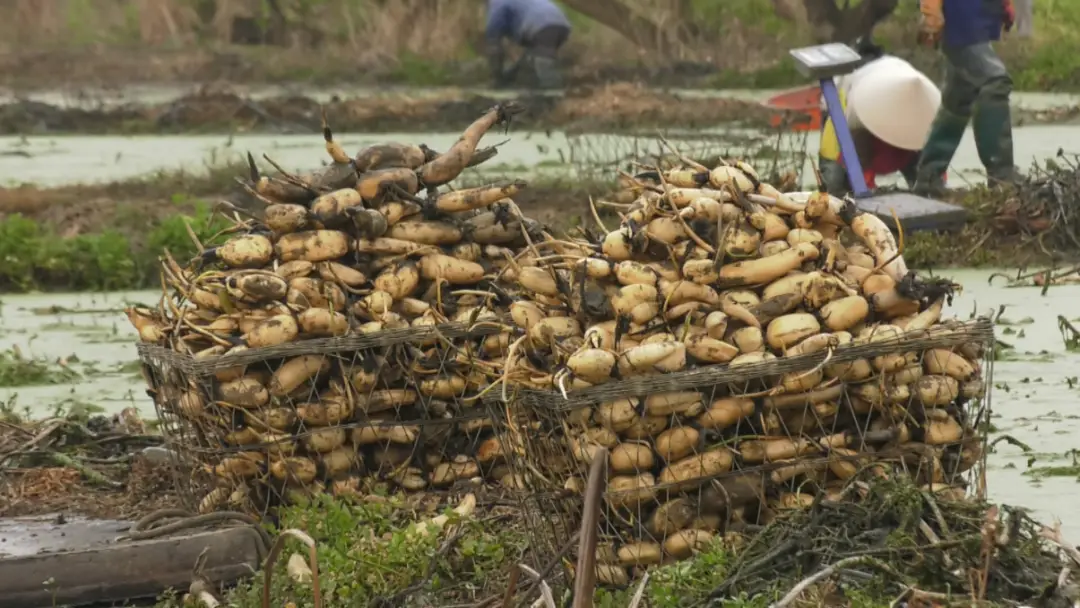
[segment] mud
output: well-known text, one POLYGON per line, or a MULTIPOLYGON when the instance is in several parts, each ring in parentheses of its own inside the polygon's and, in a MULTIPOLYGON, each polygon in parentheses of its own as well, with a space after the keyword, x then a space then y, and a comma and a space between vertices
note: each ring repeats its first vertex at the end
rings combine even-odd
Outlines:
MULTIPOLYGON (((256 210, 260 207, 233 180, 233 175, 243 175, 237 166, 233 172, 226 168, 217 170, 210 180, 193 181, 193 189, 176 184, 172 190, 169 184, 119 183, 42 188, 27 185, 11 189, 0 188, 0 219, 9 214, 17 213, 48 226, 62 237, 116 231, 130 238, 133 247, 141 245, 140 235, 145 236, 147 226, 180 213, 190 213, 196 205, 204 201, 230 200, 242 208, 256 210), (182 200, 171 200, 176 192, 184 192, 187 196, 182 200)), ((515 201, 533 217, 541 221, 565 225, 568 216, 578 216, 588 213, 588 197, 606 194, 612 188, 606 184, 576 184, 568 181, 534 185, 515 196, 515 201)))
MULTIPOLYGON (((209 132, 312 133, 320 130, 320 101, 310 96, 282 95, 256 100, 225 88, 205 87, 169 102, 145 104, 131 103, 94 108, 63 106, 23 98, 0 106, 0 134, 76 133, 81 134, 148 134, 209 132)), ((763 125, 769 113, 752 100, 696 98, 658 91, 631 84, 569 89, 563 97, 527 93, 516 97, 528 110, 514 128, 611 130, 664 127, 709 127, 739 121, 763 125)), ((469 123, 500 100, 492 96, 450 90, 434 98, 428 95, 402 94, 330 99, 325 105, 335 129, 371 133, 436 131, 469 123)))
MULTIPOLYGON (((172 475, 169 468, 154 464, 137 457, 126 470, 110 473, 110 479, 115 485, 90 484, 76 469, 62 467, 4 469, 4 483, 0 485, 0 518, 37 516, 61 513, 63 517, 77 516, 95 519, 123 519, 134 520, 159 509, 178 506, 180 501, 175 492, 172 475)), ((10 548, 0 544, 0 554, 10 548)))
MULTIPOLYGON (((280 91, 270 95, 256 95, 225 87, 207 86, 163 100, 160 94, 137 96, 128 100, 81 100, 73 105, 57 99, 58 95, 0 96, 0 135, 59 134, 155 134, 240 132, 285 134, 317 132, 320 128, 320 109, 325 106, 336 130, 373 133, 441 131, 449 125, 466 124, 502 99, 515 98, 529 110, 515 123, 523 128, 538 130, 626 131, 657 128, 674 129, 712 128, 722 124, 740 123, 752 126, 766 125, 772 113, 760 104, 769 92, 747 95, 737 91, 689 91, 669 92, 626 83, 602 86, 572 88, 559 95, 523 92, 468 92, 458 89, 406 89, 399 92, 344 96, 329 92, 299 93, 280 91)), ((1021 102, 1014 110, 1014 124, 1072 123, 1080 119, 1080 105, 1069 99, 1063 106, 1036 102, 1032 107, 1021 102)))

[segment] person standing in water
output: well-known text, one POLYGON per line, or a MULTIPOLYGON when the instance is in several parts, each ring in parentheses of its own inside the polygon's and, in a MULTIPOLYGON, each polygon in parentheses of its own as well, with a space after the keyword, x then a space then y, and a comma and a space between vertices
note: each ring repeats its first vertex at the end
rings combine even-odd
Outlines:
POLYGON ((1016 21, 1012 0, 920 0, 921 19, 919 37, 920 44, 942 50, 946 67, 941 106, 920 157, 916 171, 915 192, 922 195, 940 195, 945 188, 941 177, 953 158, 969 122, 972 126, 979 158, 986 170, 990 186, 1013 183, 1019 178, 1014 164, 1010 101, 1013 84, 1006 67, 991 44, 999 40, 1003 29, 1009 32, 1016 21))
POLYGON ((570 23, 561 9, 551 0, 488 0, 488 13, 486 31, 489 63, 495 86, 499 88, 511 85, 522 70, 530 72, 537 87, 546 89, 562 87, 562 81, 556 61, 557 52, 567 42, 571 29, 570 23), (504 39, 509 39, 523 47, 523 54, 520 60, 508 70, 504 70, 504 39))

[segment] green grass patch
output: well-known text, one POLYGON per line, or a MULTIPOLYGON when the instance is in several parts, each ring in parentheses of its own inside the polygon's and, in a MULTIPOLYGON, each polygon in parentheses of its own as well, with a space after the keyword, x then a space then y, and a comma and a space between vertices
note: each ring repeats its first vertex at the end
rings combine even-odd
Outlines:
MULTIPOLYGON (((941 494, 934 496, 907 481, 868 480, 863 495, 840 502, 823 502, 810 509, 784 512, 754 533, 717 535, 688 560, 650 569, 642 605, 657 608, 714 605, 741 608, 763 608, 773 604, 809 574, 841 560, 866 576, 842 580, 828 577, 804 590, 795 606, 839 606, 873 608, 890 605, 906 587, 967 597, 968 572, 983 565, 981 527, 987 519, 989 505, 978 500, 958 501, 941 494), (940 547, 925 541, 926 526, 942 539, 940 547)), ((284 508, 278 527, 302 530, 315 539, 325 606, 455 606, 496 604, 504 596, 514 564, 546 563, 551 557, 532 552, 535 544, 517 509, 479 510, 466 520, 450 519, 447 529, 421 536, 409 532, 417 520, 430 518, 435 511, 421 507, 422 499, 374 495, 352 502, 320 496, 306 505, 284 508)), ((989 577, 984 607, 1015 605, 1032 597, 1055 582, 1062 565, 1057 549, 1038 537, 1038 521, 1017 518, 1018 534, 1012 544, 1002 547, 989 577)), ((305 547, 290 539, 273 572, 270 594, 271 606, 311 606, 311 582, 293 583, 284 570, 290 554, 308 555, 305 547)), ((226 593, 222 603, 233 608, 260 607, 263 576, 256 576, 226 593)), ((629 605, 639 585, 635 582, 625 589, 597 589, 593 602, 599 608, 621 608, 629 605)), ((557 605, 570 606, 569 579, 558 565, 547 578, 557 605)), ((520 578, 514 605, 529 605, 539 593, 520 578)), ((181 600, 174 595, 161 599, 156 608, 181 608, 181 600)))
MULTIPOLYGON (((283 509, 278 527, 302 529, 317 542, 324 606, 374 606, 378 600, 388 601, 400 592, 414 588, 413 605, 440 606, 479 600, 504 590, 510 564, 519 562, 528 542, 521 526, 508 525, 505 517, 493 515, 462 521, 457 531, 419 535, 410 533, 411 523, 437 514, 419 512, 400 497, 374 497, 355 503, 319 496, 309 505, 283 509), (448 538, 455 539, 444 547, 448 538)), ((280 607, 291 601, 300 606, 311 606, 311 585, 292 583, 284 571, 289 552, 308 553, 297 544, 291 544, 279 560, 271 588, 272 605, 280 607)), ((254 582, 241 585, 227 594, 225 603, 232 608, 257 608, 261 606, 262 580, 260 576, 254 582)), ((180 608, 183 604, 175 597, 162 599, 157 608, 180 608)), ((391 605, 406 605, 404 597, 398 597, 391 605)), ((450 525, 458 521, 452 515, 450 525)))
POLYGON ((47 226, 17 213, 0 219, 0 279, 0 290, 23 292, 60 287, 67 290, 82 291, 112 291, 145 287, 158 283, 157 256, 166 248, 179 260, 185 261, 196 255, 196 248, 185 227, 186 221, 205 246, 211 245, 211 237, 227 225, 223 219, 213 216, 207 203, 195 202, 193 213, 168 216, 150 227, 142 246, 136 247, 126 233, 110 230, 97 234, 84 234, 62 239, 47 226))

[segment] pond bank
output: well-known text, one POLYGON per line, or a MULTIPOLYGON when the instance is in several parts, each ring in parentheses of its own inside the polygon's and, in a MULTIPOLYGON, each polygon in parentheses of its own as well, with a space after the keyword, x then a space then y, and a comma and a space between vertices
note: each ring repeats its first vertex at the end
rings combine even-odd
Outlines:
MULTIPOLYGON (((318 93, 241 91, 225 87, 201 87, 188 92, 149 91, 124 98, 66 97, 56 93, 16 98, 11 96, 0 105, 0 135, 62 134, 111 135, 210 133, 319 133, 321 107, 325 107, 335 130, 369 133, 419 133, 444 130, 451 125, 465 125, 499 101, 514 97, 528 109, 515 123, 515 128, 605 131, 711 128, 735 122, 758 126, 767 125, 770 113, 759 104, 770 92, 734 91, 667 91, 626 83, 570 89, 563 95, 545 95, 526 92, 470 92, 460 89, 410 90, 369 94, 336 93, 330 90, 318 93)), ((1080 119, 1080 105, 1068 95, 1056 101, 1016 94, 1013 122, 1018 125, 1071 123, 1080 119)))
MULTIPOLYGON (((0 190, 0 258, 6 261, 0 268, 0 293, 43 289, 64 291, 137 289, 158 284, 157 256, 167 247, 178 259, 187 260, 196 253, 184 223, 188 223, 203 240, 227 225, 223 218, 212 213, 216 202, 223 199, 235 200, 243 207, 258 208, 235 183, 234 177, 246 174, 245 167, 228 165, 196 177, 182 173, 165 173, 135 181, 44 189, 28 186, 0 190)), ((588 197, 610 191, 609 184, 573 182, 567 179, 541 179, 514 198, 532 217, 563 228, 587 213, 588 197)))
MULTIPOLYGON (((196 253, 184 222, 203 240, 228 224, 212 211, 218 201, 229 200, 253 210, 259 209, 233 180, 247 172, 242 165, 220 166, 204 174, 164 172, 131 181, 43 188, 28 185, 0 190, 0 260, 0 293, 42 290, 81 291, 136 289, 158 285, 157 258, 162 250, 168 248, 178 259, 186 260, 196 253)), ((1071 244, 1069 217, 1055 216, 1046 201, 978 187, 950 191, 950 200, 969 209, 970 221, 958 234, 920 233, 906 236, 905 258, 913 268, 936 268, 997 265, 1022 266, 1058 263, 1080 258, 1080 247, 1071 244)), ((614 184, 611 180, 579 179, 556 174, 537 176, 515 199, 526 213, 558 230, 593 223, 588 206, 589 196, 601 199, 613 193, 614 184)), ((473 182, 493 179, 473 176, 473 182)))
MULTIPOLYGON (((694 547, 697 555, 677 565, 651 567, 644 593, 650 606, 676 608, 688 599, 701 604, 711 597, 740 608, 766 608, 792 592, 802 580, 842 560, 847 569, 838 577, 825 576, 801 589, 800 596, 818 606, 877 607, 902 596, 910 603, 976 597, 982 607, 1011 606, 1041 598, 1047 606, 1065 606, 1076 599, 1072 587, 1054 584, 1065 561, 1060 549, 1070 546, 1068 532, 1045 527, 1042 518, 1012 504, 960 499, 953 493, 924 491, 904 481, 879 480, 868 473, 852 482, 842 500, 824 500, 810 509, 781 512, 760 525, 730 524, 727 530, 694 547), (1009 531, 993 548, 993 560, 985 560, 986 525, 1009 531), (985 583, 973 583, 971 572, 983 573, 985 583), (799 546, 798 557, 777 548, 799 546)), ((315 539, 320 586, 325 600, 333 605, 401 605, 412 600, 421 605, 488 604, 504 596, 509 588, 527 598, 538 593, 525 579, 514 588, 512 571, 519 562, 541 572, 560 598, 571 582, 551 553, 548 527, 539 527, 527 516, 519 496, 495 489, 476 488, 477 509, 445 529, 420 535, 410 531, 417 521, 429 519, 460 500, 460 496, 367 493, 351 497, 317 497, 309 503, 283 508, 271 534, 287 529, 301 530, 315 539)), ((31 425, 6 414, 0 438, 0 456, 32 435, 40 452, 62 454, 78 463, 72 466, 41 467, 23 456, 10 474, 14 482, 3 489, 7 507, 0 510, 0 517, 51 514, 58 526, 81 517, 133 519, 154 510, 182 506, 171 486, 171 473, 132 452, 130 464, 87 465, 85 461, 105 462, 98 452, 79 450, 81 435, 89 425, 100 438, 153 438, 103 426, 92 417, 68 415, 31 425)), ((274 605, 311 602, 312 587, 278 567, 271 578, 270 593, 274 605)), ((229 606, 253 608, 261 605, 262 576, 255 576, 224 592, 229 606)), ((597 607, 625 608, 638 587, 636 581, 627 588, 600 588, 594 593, 597 607)), ((166 592, 156 605, 160 608, 184 607, 177 593, 166 592)), ((287 544, 287 553, 300 552, 300 544, 287 544)))

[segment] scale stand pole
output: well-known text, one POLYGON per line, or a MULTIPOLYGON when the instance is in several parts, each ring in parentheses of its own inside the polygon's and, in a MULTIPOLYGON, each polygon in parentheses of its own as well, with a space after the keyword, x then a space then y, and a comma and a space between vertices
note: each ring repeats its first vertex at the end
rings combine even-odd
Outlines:
POLYGON ((865 180, 862 168, 834 80, 830 78, 824 78, 819 81, 821 91, 826 103, 827 111, 840 147, 841 155, 852 190, 855 198, 864 198, 871 195, 865 180))

